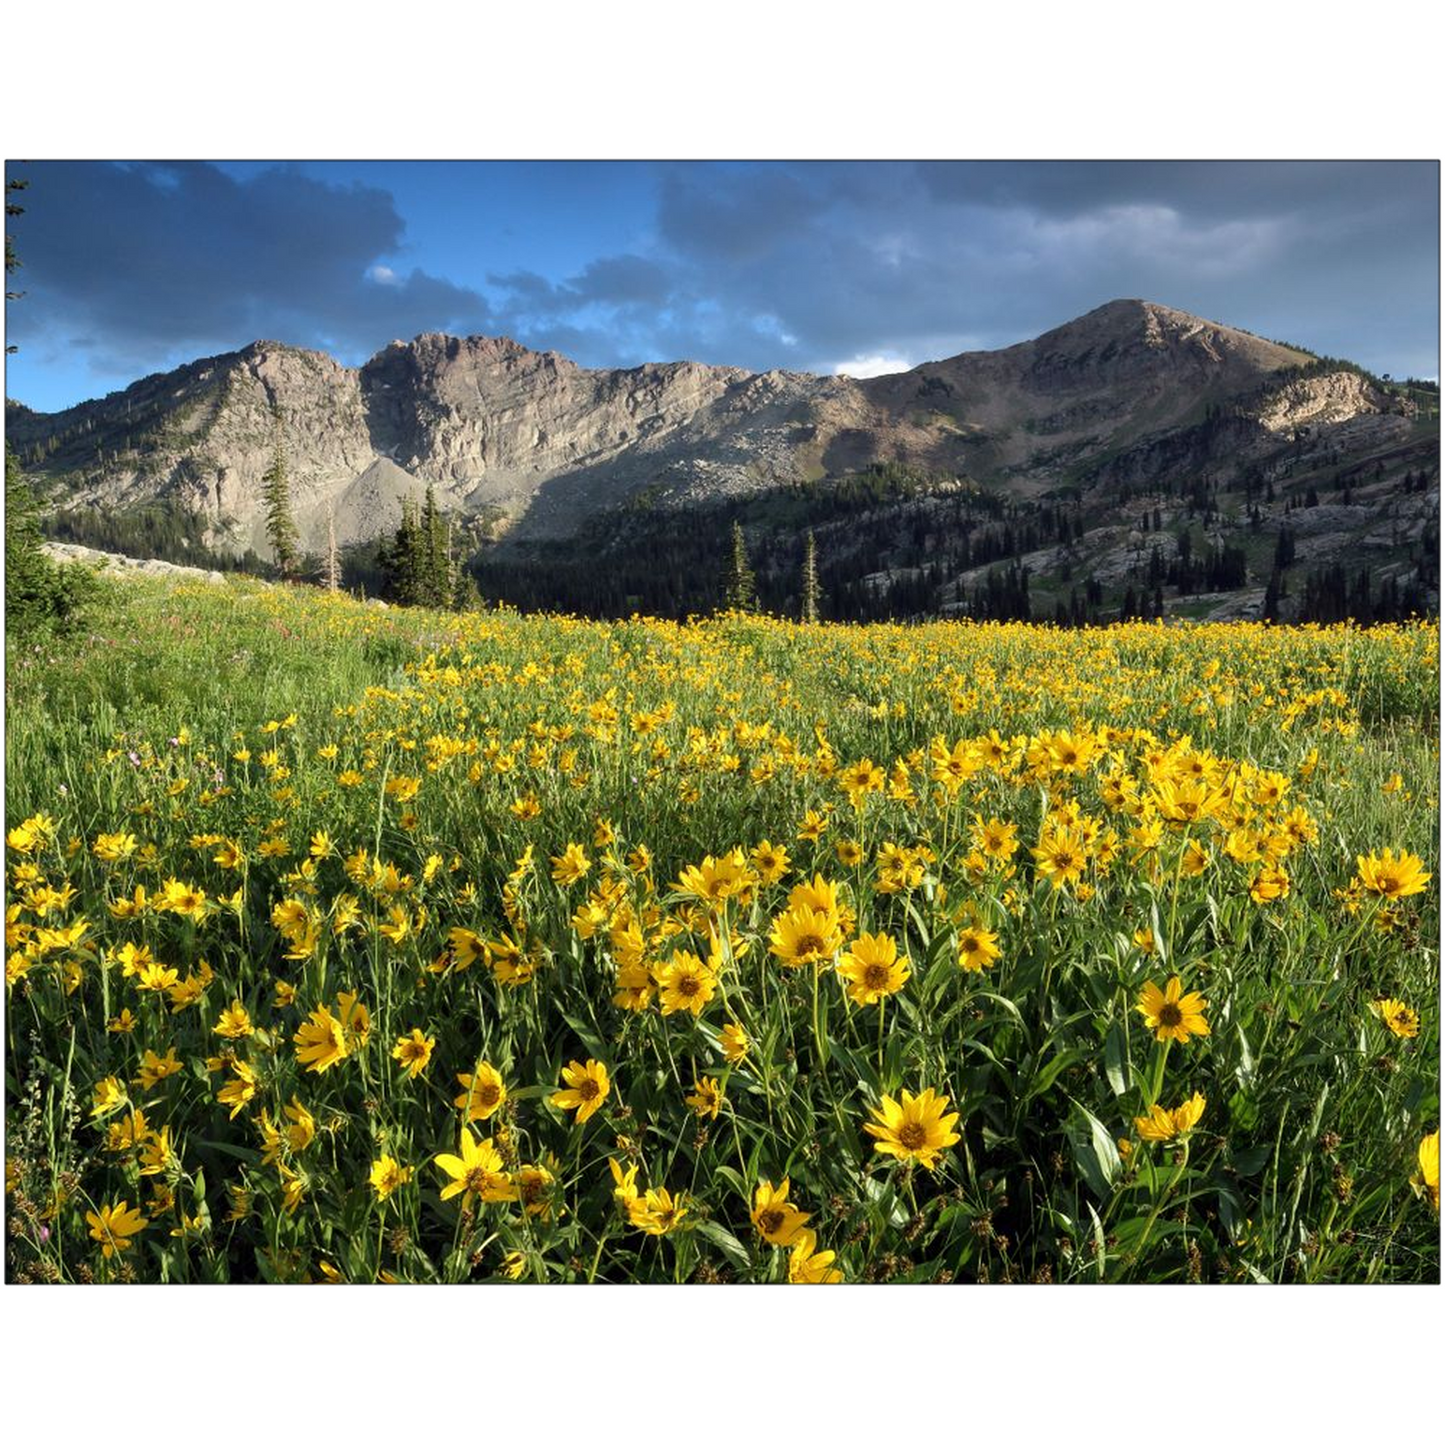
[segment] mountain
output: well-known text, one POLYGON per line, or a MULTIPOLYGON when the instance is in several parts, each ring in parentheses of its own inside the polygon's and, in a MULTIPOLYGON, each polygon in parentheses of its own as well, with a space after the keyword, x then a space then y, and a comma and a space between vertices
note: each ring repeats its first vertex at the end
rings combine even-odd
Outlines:
MULTIPOLYGON (((624 551, 639 515, 685 519, 701 508, 765 513, 780 496, 818 498, 808 525, 830 525, 829 497, 851 477, 886 474, 918 479, 896 503, 936 511, 939 499, 975 498, 974 510, 1072 508, 1068 547, 1079 556, 1078 526, 1136 531, 1139 500, 1155 495, 1149 520, 1167 498, 1240 495, 1254 517, 1284 477, 1325 479, 1368 463, 1373 484, 1429 464, 1430 408, 1354 368, 1147 301, 1120 299, 1023 344, 927 363, 908 372, 864 380, 673 363, 597 371, 505 339, 427 334, 388 346, 357 370, 322 354, 267 341, 140 381, 121 392, 50 416, 7 405, 7 431, 42 497, 62 517, 172 514, 196 542, 222 552, 267 551, 260 485, 279 432, 293 482, 293 508, 306 545, 319 550, 331 515, 343 544, 393 532, 402 496, 433 484, 442 508, 474 523, 474 535, 500 537, 494 565, 508 567, 569 538, 624 551)), ((933 582, 938 606, 968 604, 976 566, 933 582)), ((1336 518, 1348 538, 1373 524, 1373 500, 1363 518, 1336 518)), ((885 589, 911 561, 881 557, 885 589)), ((1436 488, 1409 511, 1412 526, 1439 495, 1436 488)))

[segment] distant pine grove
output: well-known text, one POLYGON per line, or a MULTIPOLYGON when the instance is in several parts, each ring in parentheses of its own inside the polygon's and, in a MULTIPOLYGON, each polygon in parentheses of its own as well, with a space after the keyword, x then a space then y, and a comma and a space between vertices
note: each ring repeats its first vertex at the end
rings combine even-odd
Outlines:
MULTIPOLYGON (((1438 522, 1409 552, 1410 583, 1362 567, 1349 572, 1336 563, 1302 567, 1295 562, 1294 529, 1284 522, 1267 528, 1257 507, 1250 508, 1247 546, 1207 541, 1205 531, 1218 517, 1219 489, 1191 482, 1175 500, 1176 519, 1167 525, 1158 506, 1142 518, 1150 539, 1135 576, 1107 588, 1072 557, 1088 528, 1079 491, 1032 502, 1001 496, 956 478, 937 477, 889 462, 836 482, 810 483, 691 511, 658 509, 645 496, 590 521, 575 539, 484 551, 471 564, 481 595, 526 611, 559 611, 606 619, 641 614, 680 619, 728 606, 736 580, 730 533, 742 529, 759 610, 781 616, 804 617, 804 557, 809 535, 815 537, 819 616, 848 622, 917 621, 948 615, 1003 621, 1041 621, 1076 626, 1164 616, 1198 594, 1233 592, 1269 579, 1263 603, 1266 620, 1386 622, 1433 614, 1438 585, 1438 522), (1060 548, 1061 564, 1048 576, 1031 576, 1020 559, 1043 548, 1060 548), (958 588, 949 580, 970 569, 985 569, 979 579, 958 588)), ((1285 515, 1321 504, 1314 486, 1286 500, 1285 515)), ((1402 490, 1424 490, 1432 479, 1424 470, 1406 476, 1402 490)), ((1341 479, 1343 500, 1359 478, 1341 479)))
MULTIPOLYGON (((1050 497, 1030 501, 990 491, 975 482, 882 462, 860 472, 685 510, 668 507, 649 491, 587 521, 575 538, 498 547, 487 540, 496 518, 446 518, 429 492, 424 506, 406 510, 395 535, 341 549, 341 586, 397 604, 455 608, 501 603, 525 612, 559 612, 608 619, 640 614, 680 620, 739 603, 735 537, 742 537, 749 606, 781 617, 805 616, 805 551, 813 537, 817 616, 838 622, 919 621, 944 615, 1077 626, 1175 614, 1197 596, 1265 585, 1265 620, 1377 623, 1435 614, 1438 591, 1438 518, 1404 557, 1409 580, 1370 567, 1296 561, 1294 513, 1329 501, 1352 502, 1352 489, 1375 479, 1375 473, 1343 468, 1323 496, 1316 482, 1281 497, 1283 520, 1264 520, 1259 504, 1276 504, 1276 485, 1247 468, 1232 499, 1247 522, 1229 543, 1208 540, 1223 505, 1218 485, 1191 481, 1136 522, 1148 540, 1128 579, 1107 586, 1091 574, 1076 550, 1101 515, 1086 515, 1083 488, 1065 487, 1050 497), (1059 565, 1046 575, 1031 575, 1021 560, 1027 553, 1058 548, 1059 565), (953 581, 973 569, 973 582, 953 581)), ((208 549, 201 517, 154 504, 121 514, 62 509, 44 520, 46 535, 93 548, 276 579, 280 571, 251 550, 239 556, 208 549)), ((1403 473, 1398 489, 1409 494, 1438 484, 1438 468, 1403 473)), ((325 582, 325 557, 303 557, 294 580, 325 582)), ((1135 501, 1127 484, 1111 488, 1111 506, 1135 501)))

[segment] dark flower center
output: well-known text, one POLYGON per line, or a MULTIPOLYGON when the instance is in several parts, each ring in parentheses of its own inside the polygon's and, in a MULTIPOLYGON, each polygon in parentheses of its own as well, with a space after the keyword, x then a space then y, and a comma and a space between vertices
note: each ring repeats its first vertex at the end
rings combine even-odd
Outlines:
POLYGON ((491 1083, 484 1083, 477 1086, 475 1090, 475 1097, 477 1104, 484 1108, 492 1108, 498 1103, 500 1091, 496 1085, 491 1083))
POLYGON ((1159 1010, 1159 1023, 1161 1027, 1174 1028, 1181 1024, 1183 1015, 1179 1006, 1175 1003, 1166 1002, 1159 1010))
POLYGON ((874 963, 867 966, 864 973, 864 983, 867 988, 875 990, 886 988, 890 975, 887 966, 879 963, 874 963))
POLYGON ((804 934, 799 936, 797 943, 797 951, 800 957, 815 954, 821 954, 824 950, 823 940, 817 934, 804 934))
POLYGON ((785 1219, 784 1211, 778 1209, 769 1209, 761 1214, 759 1218, 759 1226, 764 1236, 770 1236, 780 1231, 785 1219))
POLYGON ((918 1151, 924 1144, 927 1137, 927 1131, 923 1125, 915 1121, 910 1121, 903 1124, 898 1131, 898 1138, 901 1145, 906 1149, 912 1151, 918 1151))
POLYGON ((598 1084, 591 1077, 583 1079, 577 1086, 577 1092, 583 1100, 590 1101, 597 1097, 599 1091, 598 1084))
POLYGON ((676 983, 677 990, 683 997, 691 997, 697 994, 701 988, 700 981, 693 975, 683 975, 676 983))

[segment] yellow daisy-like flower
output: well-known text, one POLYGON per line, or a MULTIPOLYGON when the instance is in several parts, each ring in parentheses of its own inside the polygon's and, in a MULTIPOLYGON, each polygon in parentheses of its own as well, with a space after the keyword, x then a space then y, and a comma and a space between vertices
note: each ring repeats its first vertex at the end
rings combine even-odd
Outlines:
POLYGON ((569 886, 580 880, 590 869, 591 863, 580 844, 569 843, 563 854, 551 858, 553 879, 564 886, 569 886))
POLYGON ((286 1129, 287 1140, 294 1152, 301 1152, 314 1140, 316 1133, 315 1119, 294 1093, 291 1100, 283 1112, 293 1121, 286 1129))
POLYGON ((976 814, 973 836, 977 845, 986 856, 1005 862, 1011 859, 1018 847, 1016 824, 1003 822, 996 817, 991 817, 986 823, 976 814))
POLYGON ((109 1076, 95 1084, 91 1117, 98 1117, 114 1111, 127 1102, 125 1086, 116 1076, 109 1076))
POLYGON ((491 1064, 484 1061, 478 1063, 475 1074, 458 1073, 456 1077, 463 1090, 454 1100, 455 1106, 464 1111, 466 1121, 483 1121, 489 1118, 505 1103, 507 1092, 502 1076, 491 1064))
POLYGON ((808 809, 797 833, 798 839, 804 841, 817 841, 828 826, 828 819, 812 809, 808 809))
POLYGON ((152 1133, 140 1147, 140 1176, 154 1176, 167 1172, 176 1157, 171 1142, 169 1126, 165 1126, 159 1133, 152 1133))
POLYGON ((690 866, 683 869, 674 886, 678 891, 692 895, 702 901, 715 905, 745 889, 752 883, 752 877, 741 848, 736 848, 719 858, 708 855, 700 866, 690 866))
POLYGON ((1000 957, 1001 952, 997 945, 998 934, 977 925, 960 930, 958 937, 958 966, 966 971, 979 973, 1000 957))
POLYGON ((574 1122, 579 1125, 584 1123, 596 1113, 610 1092, 610 1085, 605 1064, 589 1058, 585 1063, 572 1061, 562 1069, 562 1079, 569 1087, 551 1094, 551 1101, 556 1107, 566 1110, 577 1110, 574 1122))
POLYGON ((803 1229, 798 1234, 790 1255, 788 1271, 788 1282, 795 1284, 829 1284, 843 1282, 842 1271, 833 1267, 835 1251, 816 1252, 816 1236, 812 1230, 803 1229))
POLYGON ((1371 1004, 1372 1011, 1384 1022, 1391 1032, 1399 1037, 1408 1039, 1418 1037, 1420 1023, 1418 1014, 1403 1003, 1393 998, 1379 998, 1371 1004))
POLYGON ((1372 853, 1367 857, 1357 855, 1358 877, 1364 889, 1392 901, 1423 892, 1432 875, 1423 871, 1423 860, 1417 856, 1402 850, 1397 857, 1391 849, 1387 848, 1378 853, 1372 853))
POLYGON ((503 1159, 492 1139, 477 1142, 465 1127, 460 1134, 459 1155, 443 1154, 435 1156, 434 1162, 452 1181, 442 1188, 440 1198, 445 1200, 465 1191, 488 1203, 516 1200, 518 1192, 506 1172, 503 1159))
POLYGON ((247 1010, 239 1000, 233 1000, 222 1012, 212 1032, 223 1037, 237 1039, 249 1036, 255 1031, 247 1010))
POLYGON ((899 958, 896 943, 885 934, 861 934, 838 962, 837 973, 849 982, 848 996, 861 1007, 880 1003, 884 998, 901 990, 911 973, 908 958, 899 958))
POLYGON ((750 858, 759 880, 763 885, 768 885, 776 881, 788 871, 790 861, 788 853, 784 847, 765 840, 751 850, 750 858))
POLYGON ((132 1246, 132 1236, 146 1227, 146 1221, 141 1212, 123 1201, 113 1205, 103 1205, 99 1212, 87 1211, 86 1220, 90 1227, 90 1237, 101 1244, 104 1257, 108 1258, 132 1246))
POLYGON ((1196 1091, 1189 1100, 1171 1111, 1156 1104, 1151 1107, 1148 1115, 1135 1118, 1135 1125, 1141 1139, 1147 1142, 1163 1142, 1182 1137, 1192 1130, 1203 1115, 1206 1100, 1196 1091))
POLYGON ((164 1079, 180 1071, 182 1066, 173 1045, 164 1056, 158 1056, 153 1050, 147 1049, 143 1057, 136 1082, 142 1090, 148 1090, 164 1079))
POLYGON ((1254 877, 1249 890, 1250 897, 1256 904, 1264 904, 1287 897, 1290 892, 1290 881, 1287 871, 1277 866, 1266 866, 1254 877))
POLYGON ((179 975, 176 969, 170 968, 157 961, 152 960, 141 965, 135 972, 136 986, 140 989, 159 993, 167 991, 178 983, 179 975))
POLYGON ((513 1174, 512 1180, 518 1191, 518 1197, 528 1215, 547 1217, 551 1214, 553 1186, 556 1182, 556 1177, 552 1170, 540 1164, 524 1166, 513 1174))
POLYGON ((342 1022, 333 1016, 328 1007, 323 1006, 312 1011, 308 1020, 300 1025, 292 1041, 297 1045, 296 1054, 298 1062, 305 1064, 310 1071, 323 1072, 347 1056, 349 1048, 342 1022))
POLYGON ((865 1130, 876 1139, 875 1149, 904 1161, 915 1160, 931 1171, 937 1164, 941 1151, 957 1143, 960 1137, 953 1129, 959 1118, 957 1113, 945 1114, 950 1104, 949 1096, 937 1094, 931 1087, 916 1095, 904 1089, 901 1103, 885 1093, 880 1107, 872 1110, 875 1122, 865 1124, 865 1130))
POLYGON ((1041 838, 1039 846, 1031 850, 1037 862, 1037 873, 1048 879, 1056 890, 1080 879, 1088 862, 1087 849, 1081 836, 1068 827, 1049 828, 1041 838))
POLYGON ((235 1076, 220 1089, 217 1098, 222 1105, 231 1105, 230 1116, 233 1120, 245 1107, 256 1094, 259 1083, 257 1075, 249 1064, 239 1059, 232 1059, 230 1066, 235 1076))
POLYGON ((730 1064, 740 1063, 749 1051, 750 1041, 743 1027, 736 1023, 729 1023, 720 1030, 719 1042, 725 1057, 730 1064))
POLYGON ((1181 864, 1182 877, 1199 877, 1210 865, 1209 851, 1196 840, 1191 839, 1187 845, 1181 864))
POLYGON ((428 1066, 437 1040, 426 1036, 418 1029, 414 1028, 409 1035, 398 1038, 391 1056, 398 1061, 412 1079, 417 1078, 428 1066))
POLYGON ((410 1181, 414 1172, 410 1166, 404 1167, 389 1155, 383 1154, 371 1167, 369 1181, 379 1200, 385 1200, 398 1188, 410 1181))
POLYGON ((797 1209, 787 1198, 791 1181, 786 1177, 776 1191, 769 1180, 761 1181, 755 1191, 751 1220, 764 1240, 771 1245, 785 1247, 793 1245, 810 1215, 797 1209))
POLYGON ((670 1233, 689 1210, 679 1200, 675 1200, 665 1188, 650 1189, 639 1198, 633 1198, 627 1202, 626 1207, 630 1222, 636 1228, 645 1233, 658 1236, 670 1233))
POLYGON ((685 1103, 700 1118, 716 1119, 723 1099, 723 1091, 716 1079, 705 1077, 695 1084, 694 1093, 685 1096, 685 1103))
POLYGON ((613 1197, 616 1202, 625 1209, 632 1201, 638 1199, 638 1192, 635 1181, 639 1166, 634 1163, 624 1169, 615 1158, 609 1158, 608 1162, 614 1181, 613 1197))
POLYGON ((803 967, 809 963, 825 964, 831 961, 844 941, 836 917, 831 913, 818 911, 806 905, 800 905, 785 912, 776 919, 770 935, 770 951, 789 967, 803 967))
POLYGON ((1147 982, 1141 992, 1136 1008, 1159 1042, 1174 1041, 1187 1044, 1192 1036, 1207 1036, 1211 1030, 1202 1013, 1208 1004, 1198 992, 1181 995, 1181 980, 1173 975, 1162 992, 1153 981, 1147 982))
POLYGON ((1426 1136, 1421 1141, 1418 1152, 1419 1173, 1415 1181, 1425 1192, 1438 1212, 1439 1206, 1439 1150, 1440 1136, 1438 1128, 1434 1133, 1426 1136))
POLYGON ((659 965, 652 970, 652 976, 658 986, 661 1010, 664 1016, 684 1009, 697 1017, 716 992, 716 974, 695 953, 680 951, 672 956, 666 964, 659 965))
POLYGON ((137 845, 137 839, 133 834, 122 832, 111 834, 101 834, 95 839, 92 850, 97 858, 109 863, 123 860, 135 852, 137 845))

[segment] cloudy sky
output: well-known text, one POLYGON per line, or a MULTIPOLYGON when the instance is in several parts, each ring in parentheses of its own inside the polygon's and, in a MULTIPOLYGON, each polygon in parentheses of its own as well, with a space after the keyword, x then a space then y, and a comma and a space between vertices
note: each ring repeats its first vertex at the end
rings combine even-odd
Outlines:
POLYGON ((7 178, 25 178, 24 214, 7 222, 23 266, 9 281, 24 297, 7 305, 7 395, 48 411, 124 386, 140 376, 267 337, 324 350, 356 365, 391 340, 430 330, 505 335, 597 367, 686 358, 719 364, 867 375, 1025 339, 1118 296, 1141 296, 1396 375, 1438 376, 1439 170, 1434 162, 486 163, 37 163, 7 165, 7 178))

